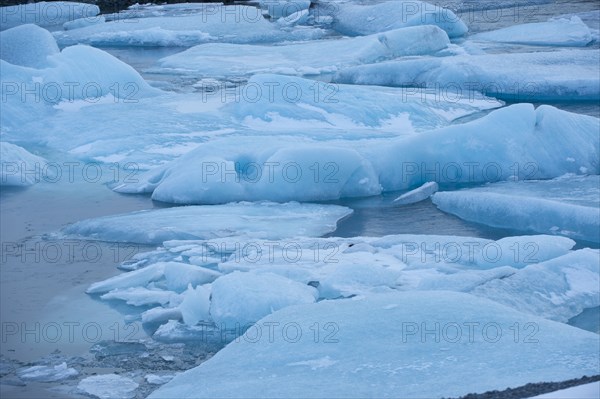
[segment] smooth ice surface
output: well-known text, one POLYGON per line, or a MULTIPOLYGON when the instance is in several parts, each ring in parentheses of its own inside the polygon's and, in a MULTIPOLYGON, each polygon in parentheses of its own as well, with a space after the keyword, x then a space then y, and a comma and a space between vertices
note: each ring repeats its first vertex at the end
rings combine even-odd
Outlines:
POLYGON ((269 314, 280 309, 293 305, 311 303, 315 302, 318 296, 318 291, 314 288, 272 273, 250 273, 234 272, 216 280, 212 285, 210 308, 210 315, 217 326, 222 329, 240 329, 240 327, 249 326, 269 314))
POLYGON ((322 16, 329 16, 333 17, 332 27, 342 34, 351 36, 371 34, 408 26, 423 25, 435 25, 446 31, 451 38, 462 36, 469 30, 464 22, 450 10, 445 8, 421 1, 392 0, 376 4, 365 4, 339 3, 329 4, 325 3, 321 9, 317 8, 317 15, 321 11, 322 16))
POLYGON ((588 399, 595 399, 600 397, 600 381, 595 382, 574 387, 566 389, 556 391, 529 398, 531 399, 563 399, 567 398, 588 399))
POLYGON ((28 24, 34 24, 46 27, 58 26, 68 21, 83 18, 92 18, 99 14, 100 11, 98 6, 91 4, 72 2, 58 1, 56 2, 40 2, 4 7, 0 7, 0 30, 8 29, 19 25, 28 24))
POLYGON ((205 8, 192 13, 179 16, 172 16, 137 18, 120 18, 107 22, 76 29, 54 33, 59 45, 64 46, 80 43, 90 44, 96 46, 190 46, 210 42, 247 43, 272 43, 286 41, 319 39, 325 34, 322 29, 306 27, 283 29, 278 25, 265 19, 258 8, 246 6, 214 4, 204 4, 205 8))
POLYGON ((41 69, 49 66, 48 57, 59 53, 59 49, 52 35, 48 31, 33 24, 26 24, 0 32, 0 59, 15 65, 41 69))
POLYGON ((573 16, 569 18, 558 18, 545 22, 517 25, 489 32, 480 33, 469 37, 472 40, 479 40, 519 44, 538 45, 583 47, 590 43, 593 39, 591 32, 587 25, 577 16, 573 16))
POLYGON ((453 214, 467 220, 494 226, 550 234, 558 234, 594 242, 600 242, 600 177, 596 175, 584 176, 566 175, 552 180, 545 180, 510 182, 500 182, 476 188, 436 193, 433 197, 433 202, 442 210, 453 214))
POLYGON ((554 178, 567 173, 599 173, 598 159, 600 152, 598 133, 600 126, 598 118, 569 113, 549 106, 540 106, 536 111, 531 104, 517 104, 493 112, 482 118, 464 124, 450 126, 407 137, 361 140, 333 140, 326 142, 291 136, 266 137, 228 137, 204 143, 175 161, 140 176, 138 183, 120 185, 117 190, 121 192, 153 192, 152 199, 174 203, 221 203, 246 200, 309 201, 376 195, 384 191, 409 189, 433 180, 439 183, 473 183, 514 179, 554 178), (209 174, 197 173, 208 165, 212 166, 209 174), (535 165, 533 174, 528 165, 535 165))
POLYGON ((351 214, 352 210, 342 206, 291 203, 281 204, 265 202, 261 203, 236 203, 218 206, 193 206, 134 212, 129 214, 110 216, 81 221, 63 229, 64 234, 105 241, 156 244, 175 239, 206 239, 246 234, 257 238, 280 238, 300 236, 319 236, 334 231, 338 220, 351 214))
POLYGON ((418 55, 434 53, 447 47, 449 40, 445 32, 434 26, 418 26, 359 37, 305 42, 279 46, 267 46, 218 43, 199 45, 177 54, 161 59, 159 72, 164 70, 175 73, 182 72, 193 75, 214 77, 244 75, 260 73, 277 73, 295 75, 315 75, 336 72, 339 68, 348 66, 373 63, 405 56, 418 55))
POLYGON ((66 363, 64 362, 55 366, 45 366, 43 365, 30 367, 17 372, 18 377, 23 380, 28 381, 51 382, 59 381, 79 375, 78 371, 73 368, 68 367, 66 363))
POLYGON ((138 387, 140 385, 129 378, 120 376, 116 374, 105 374, 88 377, 80 381, 77 387, 77 389, 83 393, 102 399, 127 399, 136 397, 135 391, 138 387))
POLYGON ((597 373, 599 360, 593 348, 598 347, 599 335, 566 325, 523 314, 488 300, 461 293, 441 292, 400 292, 339 301, 324 301, 316 304, 288 307, 259 321, 258 326, 296 324, 302 331, 301 338, 291 332, 284 336, 283 328, 275 328, 274 338, 270 340, 266 333, 258 340, 242 339, 229 345, 203 364, 178 376, 148 397, 152 398, 256 397, 458 397, 474 391, 483 392, 521 385, 534 381, 557 381, 597 373), (521 333, 528 322, 538 327, 533 335, 520 335, 516 341, 510 329, 516 322, 521 333), (423 328, 434 329, 439 322, 439 337, 423 335, 423 328), (230 383, 232 372, 235 376, 235 384, 230 383), (313 334, 314 328, 319 331, 318 337, 313 334))
POLYGON ((394 203, 398 205, 405 205, 414 203, 422 201, 431 197, 434 193, 438 191, 439 187, 437 183, 433 182, 427 182, 421 186, 402 195, 395 199, 394 203))
MULTIPOLYGON (((41 171, 48 165, 46 160, 29 152, 23 148, 6 142, 0 142, 0 167, 1 171, 0 178, 0 186, 28 186, 36 183, 41 180, 41 171)), ((53 178, 49 171, 46 177, 53 178)))
POLYGON ((455 90, 458 86, 463 93, 477 91, 499 98, 514 101, 547 101, 552 100, 567 101, 598 100, 600 96, 600 78, 597 72, 600 64, 600 55, 597 49, 583 50, 578 49, 545 52, 471 55, 461 54, 442 57, 425 57, 407 60, 398 60, 347 68, 337 73, 333 80, 339 83, 363 84, 393 86, 410 86, 440 88, 455 90))

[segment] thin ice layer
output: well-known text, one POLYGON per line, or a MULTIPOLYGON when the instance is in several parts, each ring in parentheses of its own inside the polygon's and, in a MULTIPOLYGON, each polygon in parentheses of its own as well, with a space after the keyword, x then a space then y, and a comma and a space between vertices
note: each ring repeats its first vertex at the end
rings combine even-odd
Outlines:
POLYGON ((342 206, 291 203, 281 204, 265 202, 261 203, 235 203, 217 206, 193 206, 133 212, 128 214, 102 217, 78 222, 62 230, 65 234, 99 240, 117 242, 128 242, 148 244, 158 244, 168 240, 185 239, 206 239, 244 234, 260 238, 281 238, 299 236, 319 236, 334 231, 338 220, 349 215, 353 210, 342 206))

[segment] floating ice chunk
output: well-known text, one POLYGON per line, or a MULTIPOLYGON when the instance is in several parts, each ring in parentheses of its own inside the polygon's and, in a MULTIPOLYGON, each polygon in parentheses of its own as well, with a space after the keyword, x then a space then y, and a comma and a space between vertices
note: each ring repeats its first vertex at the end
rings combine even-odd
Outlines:
POLYGON ((477 120, 405 137, 358 140, 321 140, 290 136, 244 136, 226 137, 205 143, 173 162, 150 171, 140 177, 137 183, 120 185, 116 191, 130 193, 153 193, 152 198, 165 202, 189 204, 216 204, 242 200, 315 201, 375 195, 385 191, 405 190, 432 180, 432 172, 437 183, 475 183, 520 178, 530 179, 553 178, 568 173, 576 173, 583 167, 590 173, 600 173, 598 132, 600 128, 600 119, 567 112, 548 106, 540 106, 536 111, 531 104, 516 104, 495 111, 477 120))
MULTIPOLYGON (((45 170, 47 164, 46 160, 38 156, 32 154, 23 148, 6 142, 0 142, 0 166, 1 170, 0 181, 0 186, 28 186, 36 183, 40 181, 42 177, 42 170, 45 170)), ((51 178, 51 171, 47 172, 46 177, 51 178)))
POLYGON ((77 387, 80 392, 103 399, 127 399, 134 398, 136 395, 135 391, 139 386, 139 384, 128 378, 120 376, 116 374, 105 374, 88 377, 80 381, 77 387))
POLYGON ((581 313, 584 309, 600 305, 600 251, 590 249, 582 249, 541 263, 529 265, 510 276, 505 278, 492 280, 474 289, 471 293, 488 298, 527 313, 544 316, 558 321, 564 322, 581 313))
POLYGON ((361 262, 360 254, 356 253, 357 263, 335 263, 327 264, 321 272, 324 278, 319 279, 319 296, 322 298, 337 298, 341 296, 352 296, 360 293, 367 292, 372 288, 387 287, 396 288, 398 280, 402 273, 400 269, 404 268, 397 263, 390 267, 372 263, 366 260, 374 256, 367 256, 365 262, 361 262))
POLYGON ((68 21, 84 18, 92 18, 100 13, 99 7, 93 4, 81 3, 66 1, 57 1, 55 2, 40 2, 4 7, 0 7, 0 30, 5 30, 19 25, 28 24, 34 24, 45 27, 59 26, 68 21))
POLYGON ((421 186, 411 191, 400 196, 394 200, 394 203, 401 205, 405 205, 419 202, 427 199, 436 192, 438 191, 439 187, 437 183, 433 182, 427 182, 421 186))
POLYGON ((36 68, 44 68, 49 66, 48 57, 59 53, 59 49, 51 33, 44 29, 32 24, 26 24, 0 32, 0 59, 15 65, 36 68))
POLYGON ((440 6, 418 1, 393 0, 375 4, 366 5, 346 3, 340 4, 329 4, 325 1, 321 8, 317 8, 316 13, 323 16, 330 15, 334 19, 332 27, 342 34, 351 36, 364 35, 381 32, 403 27, 422 25, 435 25, 446 31, 451 38, 463 35, 469 30, 463 21, 450 10, 440 6))
POLYGON ((86 292, 90 294, 101 293, 119 289, 126 289, 132 287, 138 287, 145 286, 152 282, 163 281, 167 289, 178 292, 182 292, 187 288, 188 284, 198 285, 209 283, 215 280, 221 273, 205 268, 178 262, 159 262, 144 268, 115 276, 101 282, 95 283, 90 286, 86 292))
POLYGON ((78 29, 81 28, 97 24, 101 24, 106 22, 104 15, 98 15, 98 16, 91 18, 90 17, 86 18, 82 18, 71 21, 65 22, 63 25, 63 29, 66 30, 78 29))
POLYGON ((305 24, 310 16, 309 10, 303 10, 291 14, 283 18, 277 19, 277 24, 283 27, 288 27, 296 25, 305 24))
POLYGON ((551 20, 547 22, 535 23, 516 25, 493 31, 481 33, 469 37, 468 39, 532 45, 569 46, 580 47, 585 46, 593 40, 590 30, 586 24, 577 16, 573 16, 570 18, 560 18, 551 20))
POLYGON ((273 18, 278 18, 287 17, 293 14, 300 12, 307 11, 311 4, 311 0, 280 0, 276 1, 268 0, 258 0, 260 7, 266 11, 267 15, 273 18))
POLYGON ((283 29, 277 24, 267 21, 259 8, 238 5, 204 4, 204 8, 185 15, 139 18, 120 17, 108 22, 71 30, 53 33, 61 47, 78 43, 90 44, 96 46, 190 46, 210 42, 247 43, 270 43, 286 41, 319 39, 326 33, 321 29, 308 27, 283 29))
POLYGON ((436 193, 432 201, 442 210, 456 215, 464 219, 497 227, 539 232, 546 234, 557 234, 600 243, 600 175, 586 176, 568 175, 551 180, 539 181, 501 182, 471 189, 436 193))
POLYGON ((190 326, 171 319, 170 321, 160 326, 154 333, 152 338, 159 342, 170 343, 176 343, 189 342, 195 345, 201 345, 209 351, 217 351, 233 339, 236 338, 236 335, 223 333, 212 323, 199 324, 194 326, 190 326))
POLYGON ((251 236, 263 238, 281 238, 293 236, 320 236, 335 230, 337 221, 351 214, 352 210, 342 206, 292 203, 279 204, 268 202, 260 203, 235 203, 218 206, 191 206, 134 212, 122 215, 109 216, 81 221, 63 229, 63 233, 92 239, 119 242, 129 242, 151 244, 159 244, 165 241, 179 239, 206 239, 247 234, 251 236), (272 224, 277 220, 277 228, 272 224))
POLYGON ((180 303, 182 299, 178 294, 168 291, 156 289, 149 289, 141 287, 132 287, 125 289, 115 289, 101 296, 101 299, 106 300, 124 300, 127 304, 135 306, 143 306, 155 304, 165 305, 167 304, 176 305, 180 303))
POLYGON ((157 307, 148 310, 142 313, 141 316, 142 323, 147 324, 162 324, 166 323, 171 320, 177 321, 182 319, 181 311, 177 308, 167 308, 157 307))
POLYGON ((461 93, 476 91, 498 98, 514 101, 545 100, 575 101, 588 100, 596 100, 600 98, 600 78, 597 73, 600 55, 598 50, 582 50, 577 49, 547 52, 469 55, 465 54, 445 57, 433 57, 388 61, 377 64, 350 67, 338 72, 334 78, 334 82, 343 83, 392 86, 432 87, 454 89, 460 88, 461 93))
POLYGON ((309 75, 334 72, 341 67, 379 62, 403 56, 418 55, 434 53, 447 47, 450 42, 446 33, 436 26, 417 26, 359 37, 298 43, 280 46, 268 46, 216 43, 199 45, 160 60, 161 67, 170 73, 184 72, 213 77, 218 76, 231 76, 273 72, 286 74, 309 75), (316 58, 313 54, 320 54, 316 58))
POLYGON ((196 325, 200 321, 210 321, 210 303, 211 289, 209 285, 201 285, 194 288, 190 285, 187 290, 183 294, 183 300, 179 307, 184 323, 190 326, 196 325))
POLYGON ((261 397, 459 397, 469 393, 503 389, 536 381, 565 380, 595 373, 600 365, 597 354, 598 335, 569 326, 522 313, 483 298, 461 293, 421 291, 370 295, 363 299, 328 301, 285 308, 259 321, 256 325, 264 330, 259 340, 255 339, 256 328, 252 328, 252 335, 233 342, 205 363, 178 376, 151 394, 148 398, 261 397), (524 329, 532 323, 536 327, 533 342, 525 341, 524 329), (271 340, 266 332, 268 325, 275 329, 271 340), (229 384, 232 373, 236 376, 236 385, 229 384), (515 324, 521 333, 515 343, 515 324), (289 323, 295 327, 283 329, 289 323), (341 380, 344 384, 331 384, 341 380))
POLYGON ((154 385, 162 385, 168 382, 174 378, 177 374, 167 374, 163 375, 151 374, 147 374, 144 378, 149 384, 154 385))
POLYGON ((317 299, 318 295, 315 288, 288 279, 271 273, 247 273, 235 272, 217 279, 212 285, 212 291, 210 309, 211 316, 216 325, 222 330, 243 328, 249 326, 263 317, 275 311, 291 305, 311 303, 317 299))
POLYGON ((30 367, 17 372, 18 377, 23 380, 27 381, 54 382, 63 380, 79 375, 78 371, 67 366, 66 362, 64 362, 55 366, 45 366, 43 365, 30 367))

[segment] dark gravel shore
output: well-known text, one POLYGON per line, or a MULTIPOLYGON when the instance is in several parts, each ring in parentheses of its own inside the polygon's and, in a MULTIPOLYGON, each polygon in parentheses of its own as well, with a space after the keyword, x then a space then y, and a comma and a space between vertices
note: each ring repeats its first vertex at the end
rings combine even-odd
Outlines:
MULTIPOLYGON (((548 382, 532 383, 516 388, 511 388, 501 391, 490 391, 478 394, 473 393, 462 397, 459 399, 520 399, 533 397, 542 394, 586 384, 598 381, 600 381, 600 375, 590 376, 591 377, 586 376, 576 379, 559 382, 548 382)), ((576 398, 568 398, 572 399, 576 398)))

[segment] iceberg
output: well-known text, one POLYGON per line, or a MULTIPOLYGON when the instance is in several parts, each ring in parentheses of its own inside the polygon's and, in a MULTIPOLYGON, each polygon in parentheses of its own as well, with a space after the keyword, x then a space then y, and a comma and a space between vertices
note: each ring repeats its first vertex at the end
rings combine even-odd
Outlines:
POLYGON ((600 78, 597 73, 600 62, 600 52, 595 49, 571 49, 545 52, 488 54, 471 55, 467 54, 450 55, 445 57, 421 57, 413 59, 387 61, 376 64, 350 67, 338 71, 332 81, 339 83, 393 86, 404 87, 425 87, 434 88, 439 91, 456 91, 464 95, 476 91, 501 99, 513 101, 579 101, 600 99, 600 78))
POLYGON ((322 18, 328 16, 333 18, 332 28, 344 35, 352 36, 372 34, 409 26, 424 25, 434 25, 446 31, 451 38, 463 36, 469 30, 463 21, 449 9, 436 5, 420 1, 393 0, 374 4, 337 3, 326 1, 317 2, 316 15, 322 18))
POLYGON ((276 239, 299 236, 320 236, 335 230, 337 221, 353 213, 351 209, 342 206, 290 203, 281 204, 264 202, 262 203, 235 203, 217 206, 191 206, 141 211, 120 215, 108 216, 76 222, 62 230, 66 235, 113 242, 128 242, 144 244, 158 244, 170 240, 182 240, 205 239, 241 235, 245 234, 252 237, 276 239))
POLYGON ((158 72, 194 74, 198 76, 219 77, 244 76, 259 73, 276 73, 296 75, 315 75, 335 72, 340 68, 354 65, 374 63, 404 56, 430 54, 446 48, 450 42, 445 32, 436 26, 418 26, 389 31, 368 36, 304 42, 279 46, 270 46, 216 43, 202 44, 160 60, 158 72))
POLYGON ((567 173, 599 173, 600 144, 598 137, 600 122, 598 118, 569 113, 546 105, 535 108, 530 104, 516 104, 492 112, 484 117, 467 123, 454 125, 406 137, 342 140, 285 136, 251 136, 225 137, 204 143, 173 162, 151 170, 140 176, 138 183, 127 183, 114 188, 121 193, 151 193, 154 200, 183 204, 215 204, 246 200, 303 201, 318 201, 374 195, 387 191, 406 190, 431 181, 450 184, 494 182, 511 179, 539 179, 554 178, 567 173))
POLYGON ((42 181, 42 171, 46 171, 43 176, 53 178, 52 170, 47 167, 47 161, 40 157, 32 154, 23 148, 13 144, 1 141, 0 144, 0 167, 1 171, 0 178, 0 186, 28 186, 42 181))
POLYGON ((586 176, 567 175, 551 180, 541 180, 510 182, 499 182, 480 187, 455 191, 437 192, 433 197, 433 202, 442 210, 467 220, 498 227, 509 228, 524 231, 533 231, 545 234, 558 234, 587 241, 600 242, 600 176, 596 175, 586 176))
POLYGON ((524 314, 486 299, 463 293, 422 291, 373 294, 366 297, 287 307, 262 319, 242 337, 234 341, 202 365, 181 374, 151 394, 148 398, 257 397, 458 397, 473 391, 482 392, 502 389, 535 381, 558 381, 596 373, 600 364, 593 348, 598 347, 599 335, 563 324, 524 314), (236 377, 236 384, 230 384, 232 372, 236 377))
POLYGON ((566 46, 583 47, 589 44, 593 39, 592 34, 588 26, 577 16, 572 16, 569 18, 559 18, 544 22, 516 25, 493 31, 476 34, 469 37, 470 40, 478 40, 517 44, 555 46, 568 47, 566 46))
POLYGON ((209 42, 246 43, 273 43, 286 41, 311 40, 322 38, 325 34, 324 30, 311 27, 292 27, 284 30, 278 25, 265 19, 260 9, 248 6, 215 4, 203 4, 201 8, 192 13, 175 16, 132 18, 121 18, 76 29, 54 32, 54 36, 61 47, 72 45, 77 43, 111 47, 134 46, 148 47, 159 46, 186 47, 209 42))
POLYGON ((4 7, 0 7, 0 30, 4 30, 25 24, 35 24, 44 27, 61 27, 65 22, 83 18, 88 18, 92 19, 100 13, 99 7, 94 4, 65 1, 55 1, 51 2, 38 2, 4 7))

